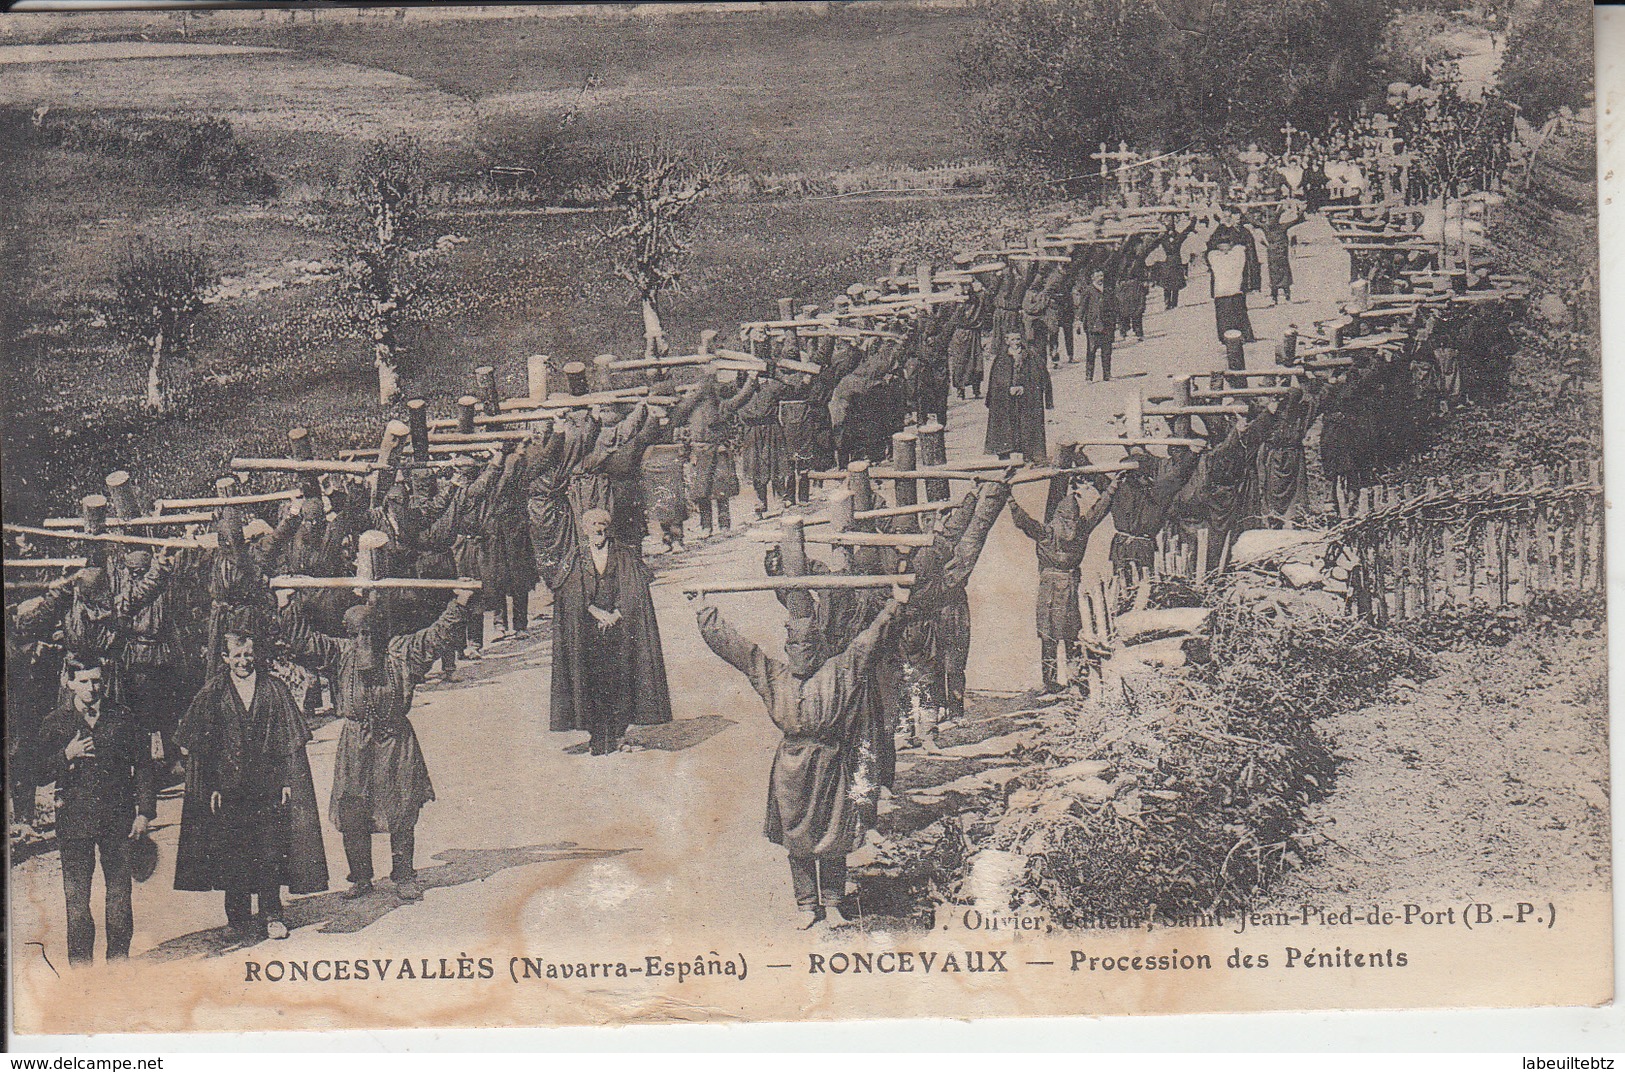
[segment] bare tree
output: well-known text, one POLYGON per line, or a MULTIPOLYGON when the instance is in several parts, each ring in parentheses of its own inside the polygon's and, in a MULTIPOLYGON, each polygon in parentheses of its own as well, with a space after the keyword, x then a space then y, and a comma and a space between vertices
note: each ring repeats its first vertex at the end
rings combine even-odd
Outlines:
POLYGON ((204 294, 214 281, 205 254, 190 245, 164 249, 145 236, 134 241, 119 254, 116 267, 113 321, 122 334, 146 347, 147 375, 143 409, 156 416, 172 414, 184 389, 192 327, 204 294))
POLYGON ((604 198, 616 210, 617 222, 602 233, 602 240, 611 248, 615 273, 630 284, 643 312, 646 357, 668 352, 659 309, 661 295, 675 287, 681 276, 681 265, 689 249, 695 207, 726 172, 721 155, 707 148, 688 148, 659 143, 641 143, 622 146, 606 156, 603 172, 604 198))
POLYGON ((409 136, 398 136, 369 144, 349 184, 350 230, 342 244, 347 310, 351 318, 372 340, 380 406, 392 404, 400 394, 399 346, 396 338, 412 293, 413 245, 423 230, 423 156, 420 142, 409 136))

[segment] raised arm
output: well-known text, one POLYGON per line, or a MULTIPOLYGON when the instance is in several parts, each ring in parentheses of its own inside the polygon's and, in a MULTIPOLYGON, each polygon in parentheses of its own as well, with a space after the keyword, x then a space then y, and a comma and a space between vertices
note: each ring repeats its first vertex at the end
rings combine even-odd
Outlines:
MULTIPOLYGON (((343 648, 343 641, 317 631, 307 620, 300 609, 291 602, 280 605, 279 616, 281 638, 293 656, 313 656, 329 667, 337 667, 343 648)), ((292 593, 279 592, 279 601, 292 593)))
POLYGON ((743 384, 730 396, 722 401, 722 407, 725 412, 731 414, 736 413, 746 405, 756 393, 760 380, 747 376, 743 384))
POLYGON ((392 638, 389 643, 390 653, 404 660, 414 675, 425 674, 435 660, 448 646, 456 630, 466 618, 464 593, 459 593, 458 597, 449 601, 440 616, 432 624, 414 632, 392 638))
POLYGON ((1095 500, 1080 518, 1080 531, 1084 533, 1090 532, 1101 523, 1110 512, 1111 504, 1121 480, 1115 475, 1106 488, 1100 492, 1095 500))
POLYGON ((946 584, 955 588, 961 587, 968 581, 994 523, 1012 494, 1007 483, 990 481, 983 484, 979 492, 976 507, 968 526, 958 539, 953 556, 944 570, 946 584))
POLYGON ((723 619, 716 607, 708 602, 702 602, 695 611, 702 637, 712 651, 746 676, 755 690, 765 702, 772 704, 770 686, 772 663, 760 647, 744 638, 723 619))
POLYGON ((148 569, 134 583, 115 611, 121 617, 127 617, 142 610, 156 600, 166 587, 173 565, 167 553, 160 551, 152 556, 148 569))
POLYGON ((1008 504, 1012 520, 1020 531, 1036 542, 1041 542, 1046 536, 1045 527, 1029 515, 1013 497, 1008 504))
POLYGON ((867 671, 884 636, 905 605, 894 598, 888 601, 874 620, 849 645, 846 654, 855 673, 862 674, 867 671))
POLYGON ((960 504, 953 509, 943 524, 942 535, 947 541, 956 543, 970 526, 978 500, 978 494, 974 491, 966 493, 960 504))
POLYGON ((1154 482, 1151 492, 1153 500, 1159 508, 1164 509, 1171 505, 1195 471, 1199 460, 1199 455, 1193 451, 1172 457, 1154 482))

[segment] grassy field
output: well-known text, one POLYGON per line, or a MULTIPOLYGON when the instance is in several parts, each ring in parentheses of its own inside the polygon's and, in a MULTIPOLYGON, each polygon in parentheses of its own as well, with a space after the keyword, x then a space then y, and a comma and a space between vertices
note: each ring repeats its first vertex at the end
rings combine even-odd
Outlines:
MULTIPOLYGON (((950 57, 967 16, 844 9, 832 15, 753 17, 747 36, 738 18, 544 19, 456 23, 263 25, 189 37, 191 42, 267 46, 287 51, 0 66, 0 105, 11 105, 0 178, 13 193, 0 208, 0 263, 13 289, 3 311, 7 515, 60 509, 118 465, 138 469, 155 488, 199 487, 235 449, 276 449, 288 425, 311 424, 328 449, 377 432, 369 351, 337 314, 333 283, 293 286, 209 307, 197 324, 193 400, 185 416, 156 425, 138 411, 144 364, 119 344, 101 319, 120 243, 141 234, 206 246, 219 273, 240 276, 282 271, 287 262, 330 258, 334 245, 324 206, 297 199, 258 204, 164 180, 150 158, 92 147, 31 144, 24 129, 41 106, 76 115, 225 115, 285 191, 340 178, 363 139, 391 130, 414 130, 436 149, 442 169, 506 158, 570 108, 579 116, 569 136, 582 144, 649 135, 706 138, 743 169, 824 171, 878 164, 928 165, 968 155, 955 130, 960 105, 950 57)), ((462 393, 473 365, 493 362, 519 391, 525 354, 544 351, 564 360, 639 349, 639 322, 594 240, 598 219, 470 209, 445 213, 435 228, 469 240, 431 267, 431 287, 407 336, 409 390, 446 399, 462 393)), ((984 201, 953 201, 955 223, 941 203, 832 200, 710 205, 705 211, 684 285, 668 311, 673 338, 686 345, 699 331, 770 311, 777 294, 819 298, 880 267, 893 248, 946 247, 964 226, 997 226, 984 201)), ((173 20, 156 21, 154 40, 177 40, 173 20)))
POLYGON ((659 136, 710 139, 742 169, 768 171, 838 168, 885 162, 925 165, 960 159, 971 151, 958 126, 964 103, 955 79, 953 55, 970 15, 884 11, 846 7, 827 15, 759 15, 553 19, 398 25, 268 25, 212 35, 218 42, 286 48, 310 56, 398 73, 471 103, 478 111, 483 134, 494 141, 521 144, 532 130, 549 130, 568 109, 579 115, 571 137, 590 141, 659 136))
POLYGON ((976 154, 959 127, 965 106, 952 58, 970 15, 846 8, 828 14, 766 14, 520 19, 425 23, 326 21, 291 25, 273 21, 193 33, 187 46, 246 45, 283 51, 9 64, 0 69, 0 104, 218 115, 229 119, 285 181, 330 182, 350 161, 353 140, 412 130, 453 170, 497 162, 526 164, 550 140, 574 148, 653 136, 712 144, 744 172, 834 171, 876 164, 935 165, 976 154))
MULTIPOLYGON (((323 452, 373 439, 384 416, 374 404, 369 348, 338 316, 332 283, 282 289, 209 308, 198 323, 194 402, 183 417, 155 425, 137 411, 143 365, 84 316, 66 318, 53 329, 15 337, 6 402, 7 511, 24 511, 37 502, 57 509, 98 486, 101 476, 116 466, 138 471, 155 488, 204 486, 234 452, 281 451, 285 429, 298 423, 312 427, 323 452)), ((430 270, 419 317, 405 334, 407 391, 430 398, 436 414, 451 415, 451 400, 468 389, 474 365, 495 364, 504 393, 522 393, 526 355, 547 352, 559 363, 607 352, 633 354, 641 349, 641 322, 597 245, 594 216, 543 216, 496 212, 453 212, 436 218, 436 230, 469 239, 430 270)), ((706 326, 728 330, 742 319, 773 313, 773 298, 782 295, 818 301, 854 279, 878 275, 897 234, 916 234, 915 251, 949 248, 968 227, 1000 231, 1000 216, 985 202, 969 202, 967 219, 943 225, 941 205, 927 201, 716 204, 705 211, 684 288, 669 303, 668 326, 676 346, 691 345, 706 326)), ((262 218, 251 242, 308 257, 324 255, 319 239, 289 224, 262 218)))

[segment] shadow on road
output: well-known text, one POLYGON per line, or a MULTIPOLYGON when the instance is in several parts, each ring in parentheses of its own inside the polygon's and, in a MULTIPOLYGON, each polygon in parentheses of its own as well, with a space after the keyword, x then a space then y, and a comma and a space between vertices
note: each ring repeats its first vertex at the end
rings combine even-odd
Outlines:
MULTIPOLYGON (((611 857, 637 850, 631 849, 587 849, 570 842, 495 849, 449 849, 434 856, 442 864, 418 871, 418 884, 426 891, 485 880, 503 870, 530 865, 611 857)), ((335 891, 288 902, 284 920, 291 931, 318 924, 320 933, 348 934, 363 930, 404 904, 386 882, 370 894, 353 901, 346 901, 335 891)), ((226 926, 181 935, 160 944, 136 959, 165 963, 195 957, 211 958, 258 943, 242 943, 226 926)))
MULTIPOLYGON (((673 752, 686 750, 704 742, 738 723, 715 714, 691 719, 683 719, 664 724, 644 726, 630 726, 624 739, 631 751, 654 750, 673 752)), ((589 742, 579 742, 563 749, 564 754, 575 756, 589 754, 589 742)))

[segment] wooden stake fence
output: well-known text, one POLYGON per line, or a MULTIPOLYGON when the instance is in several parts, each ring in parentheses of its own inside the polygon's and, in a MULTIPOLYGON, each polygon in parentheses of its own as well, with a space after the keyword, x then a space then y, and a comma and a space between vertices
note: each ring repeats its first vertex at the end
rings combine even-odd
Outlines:
POLYGON ((1350 598, 1357 612, 1377 623, 1412 619, 1443 609, 1477 604, 1494 608, 1521 607, 1543 594, 1558 592, 1601 592, 1604 585, 1603 500, 1600 465, 1595 459, 1509 472, 1472 474, 1456 480, 1440 478, 1363 488, 1351 519, 1334 531, 1330 558, 1347 552, 1355 560, 1349 576, 1350 598))

